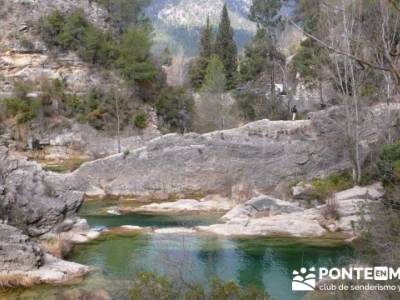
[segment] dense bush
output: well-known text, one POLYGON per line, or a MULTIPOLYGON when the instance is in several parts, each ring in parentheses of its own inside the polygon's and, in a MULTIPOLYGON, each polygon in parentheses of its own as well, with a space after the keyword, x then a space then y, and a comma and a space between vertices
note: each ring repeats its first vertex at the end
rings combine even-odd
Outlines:
POLYGON ((70 50, 77 51, 81 58, 85 61, 94 65, 104 67, 114 67, 128 80, 152 80, 156 78, 158 71, 155 65, 151 60, 150 50, 152 43, 151 38, 152 28, 148 23, 138 24, 132 24, 119 34, 114 34, 110 32, 99 29, 87 21, 82 10, 77 10, 71 13, 63 13, 59 11, 55 11, 48 16, 41 19, 38 28, 41 35, 45 42, 51 47, 58 47, 65 50, 70 50))
POLYGON ((174 131, 184 132, 190 129, 191 125, 194 101, 191 95, 183 88, 165 88, 161 93, 159 98, 156 104, 157 114, 162 120, 165 126, 174 131))
POLYGON ((22 100, 14 98, 9 98, 4 100, 4 104, 6 112, 9 117, 15 117, 18 124, 22 124, 27 123, 35 119, 37 116, 38 111, 42 103, 38 100, 29 99, 27 100, 22 100))
POLYGON ((33 120, 37 117, 41 107, 42 103, 40 99, 33 99, 28 95, 31 87, 29 83, 18 81, 14 85, 13 97, 4 99, 2 104, 4 108, 6 118, 14 118, 18 124, 24 124, 29 122, 33 120))
POLYGON ((400 141, 393 144, 388 144, 383 146, 379 154, 379 159, 377 163, 379 174, 382 180, 386 186, 391 186, 400 184, 400 141))
POLYGON ((312 196, 316 199, 321 200, 325 200, 332 196, 336 192, 341 191, 352 187, 352 175, 348 172, 343 172, 341 173, 333 174, 328 177, 324 179, 314 179, 311 183, 313 187, 312 196))
POLYGON ((135 116, 134 120, 134 124, 137 128, 142 129, 146 128, 147 124, 147 120, 146 113, 142 111, 135 116))

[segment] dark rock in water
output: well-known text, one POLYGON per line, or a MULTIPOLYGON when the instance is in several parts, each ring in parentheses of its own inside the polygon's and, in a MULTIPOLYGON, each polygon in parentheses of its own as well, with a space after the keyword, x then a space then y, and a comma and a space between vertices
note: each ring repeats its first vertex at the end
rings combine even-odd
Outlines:
POLYGON ((29 271, 37 269, 43 265, 43 251, 33 242, 17 228, 4 224, 0 224, 0 272, 7 271, 29 271))

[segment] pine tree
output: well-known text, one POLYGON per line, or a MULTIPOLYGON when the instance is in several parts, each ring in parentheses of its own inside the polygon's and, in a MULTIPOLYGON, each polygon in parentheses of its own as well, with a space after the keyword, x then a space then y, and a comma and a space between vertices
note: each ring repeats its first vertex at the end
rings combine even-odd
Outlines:
POLYGON ((200 42, 200 57, 208 59, 210 59, 212 54, 213 34, 212 26, 211 26, 209 17, 208 15, 205 28, 203 30, 200 42))
POLYGON ((228 10, 226 4, 223 7, 221 18, 216 39, 215 47, 215 51, 224 66, 227 82, 227 88, 231 88, 234 86, 235 74, 237 67, 237 48, 236 44, 234 40, 234 32, 231 26, 228 10))
POLYGON ((264 27, 259 26, 256 34, 250 44, 246 46, 245 50, 245 54, 240 63, 240 69, 239 76, 240 80, 244 82, 256 79, 261 73, 266 71, 270 73, 273 71, 273 59, 276 63, 285 64, 285 59, 284 55, 279 52, 274 45, 269 35, 264 27))
POLYGON ((191 80, 193 87, 198 88, 202 86, 208 65, 208 64, 213 52, 213 31, 212 27, 210 23, 209 17, 207 17, 206 25, 203 30, 201 35, 199 57, 195 63, 191 70, 191 80))

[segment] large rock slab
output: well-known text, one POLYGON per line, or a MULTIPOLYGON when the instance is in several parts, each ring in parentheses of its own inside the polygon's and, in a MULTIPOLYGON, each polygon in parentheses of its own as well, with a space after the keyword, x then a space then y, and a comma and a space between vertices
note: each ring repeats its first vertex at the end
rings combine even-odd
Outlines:
MULTIPOLYGON (((194 195, 222 194, 231 195, 236 186, 244 185, 265 194, 280 182, 301 178, 306 179, 325 175, 352 167, 346 146, 341 124, 345 116, 344 110, 338 106, 325 111, 310 114, 310 119, 302 121, 275 121, 263 120, 245 125, 239 128, 200 135, 192 133, 184 135, 171 134, 160 137, 148 142, 145 146, 126 155, 120 154, 84 164, 69 177, 69 183, 77 189, 84 191, 102 190, 106 194, 151 199, 190 198, 194 195)), ((389 130, 396 136, 400 119, 400 104, 390 104, 364 109, 360 114, 360 154, 362 158, 366 157, 373 147, 382 140, 389 130)))

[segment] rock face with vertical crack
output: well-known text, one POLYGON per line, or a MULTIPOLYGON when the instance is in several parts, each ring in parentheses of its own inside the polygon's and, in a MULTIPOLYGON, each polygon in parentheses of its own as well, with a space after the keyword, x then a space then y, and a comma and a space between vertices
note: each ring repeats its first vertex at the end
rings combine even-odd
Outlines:
POLYGON ((4 224, 0 224, 0 272, 5 271, 19 270, 22 271, 28 271, 36 269, 43 265, 44 260, 43 258, 44 254, 42 250, 17 228, 4 224))
POLYGON ((83 200, 83 193, 71 190, 64 184, 63 178, 55 174, 44 172, 39 165, 11 154, 6 147, 0 145, 0 283, 6 286, 12 286, 21 284, 48 283, 58 283, 65 282, 73 278, 82 276, 88 272, 88 268, 81 265, 64 261, 45 253, 42 249, 31 237, 38 237, 48 232, 57 232, 69 229, 66 225, 67 221, 74 217, 83 200))
POLYGON ((0 220, 20 229, 25 233, 32 237, 41 235, 51 230, 65 219, 75 215, 83 200, 83 192, 75 191, 69 189, 64 185, 62 177, 49 173, 43 171, 40 166, 23 158, 19 158, 10 154, 7 148, 0 146, 0 220))
MULTIPOLYGON (((271 188, 283 181, 311 178, 328 175, 334 172, 350 168, 351 164, 345 136, 343 123, 345 119, 345 110, 337 106, 328 110, 310 114, 308 120, 298 121, 275 121, 263 120, 230 130, 218 131, 201 135, 192 133, 184 135, 170 134, 154 139, 141 148, 130 152, 87 163, 68 177, 69 184, 79 190, 119 196, 132 196, 144 199, 192 198, 196 195, 222 194, 230 195, 237 185, 245 186, 264 194, 271 188)), ((400 104, 382 105, 363 109, 360 115, 360 154, 362 161, 371 151, 389 132, 393 136, 398 135, 400 120, 400 104)))

